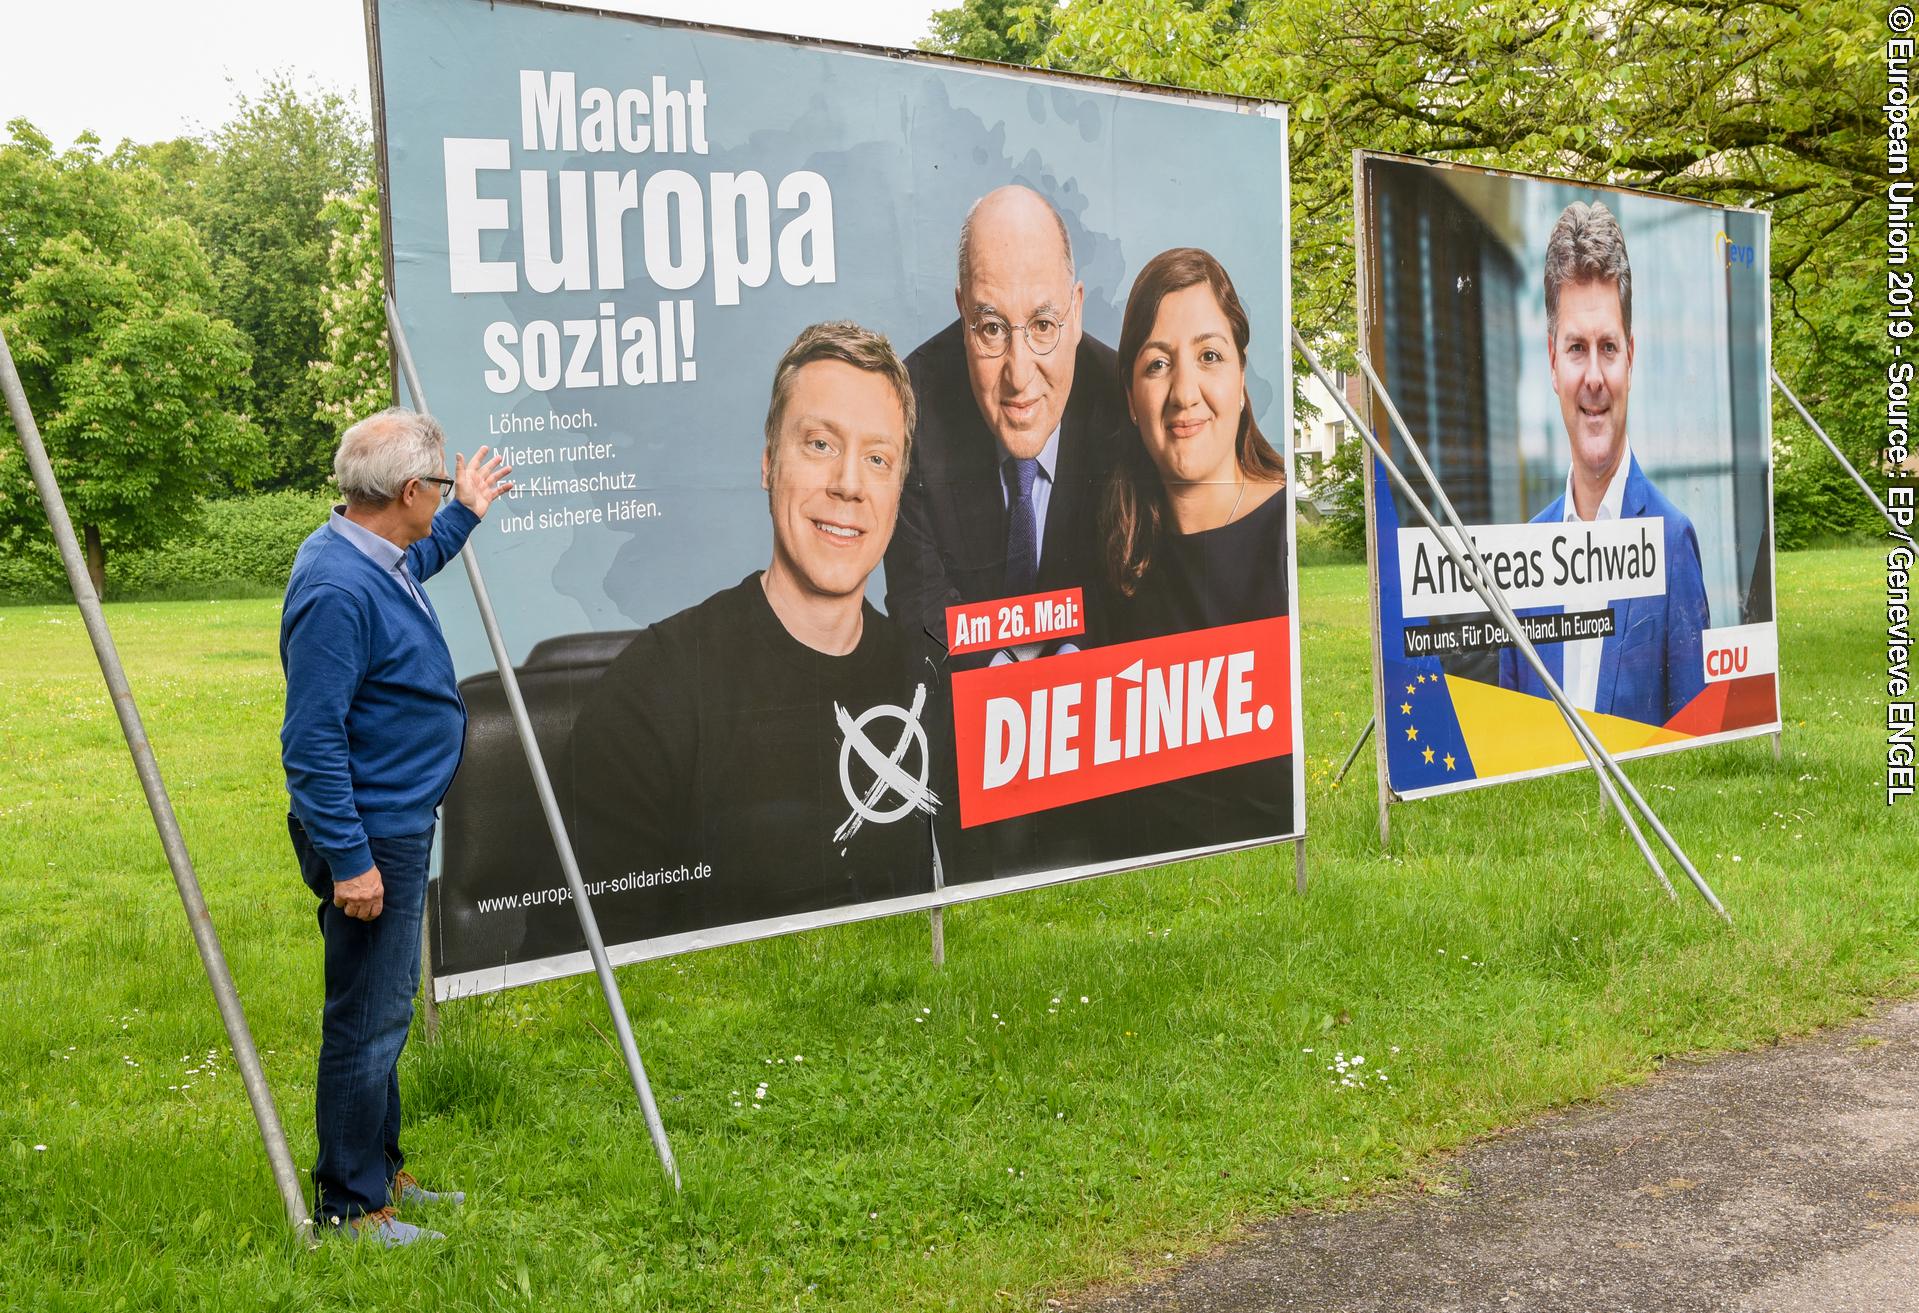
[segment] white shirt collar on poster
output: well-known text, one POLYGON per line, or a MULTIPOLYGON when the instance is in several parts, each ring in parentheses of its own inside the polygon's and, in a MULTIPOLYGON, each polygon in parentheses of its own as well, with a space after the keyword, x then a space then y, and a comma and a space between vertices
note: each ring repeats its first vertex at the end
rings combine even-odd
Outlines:
MULTIPOLYGON (((1595 709, 1604 638, 1568 640, 1562 644, 1564 666, 1560 685, 1577 708, 1589 711, 1595 709)), ((1629 439, 1593 518, 1596 522, 1621 519, 1625 486, 1632 459, 1629 439)), ((1579 520, 1575 505, 1571 470, 1568 471, 1562 522, 1574 522, 1579 520)))

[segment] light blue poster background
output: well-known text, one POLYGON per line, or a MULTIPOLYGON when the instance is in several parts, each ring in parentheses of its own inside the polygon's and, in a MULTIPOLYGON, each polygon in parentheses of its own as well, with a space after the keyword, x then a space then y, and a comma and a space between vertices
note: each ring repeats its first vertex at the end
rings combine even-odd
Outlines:
MULTIPOLYGON (((639 628, 694 604, 768 564, 772 537, 758 472, 773 365, 801 327, 847 317, 887 334, 902 357, 953 320, 957 232, 968 206, 993 187, 1021 182, 1049 198, 1067 222, 1085 295, 1084 329, 1111 345, 1134 273, 1161 249, 1189 244, 1209 249, 1230 273, 1252 320, 1248 386, 1261 429, 1287 435, 1285 118, 1222 102, 1208 104, 843 50, 679 29, 613 16, 460 0, 380 0, 379 30, 395 291, 427 399, 457 450, 470 452, 510 419, 590 412, 594 428, 512 436, 516 448, 611 444, 610 458, 522 467, 516 478, 632 472, 635 490, 503 500, 473 539, 514 662, 544 637, 587 630, 639 628), (776 267, 762 287, 741 287, 739 305, 716 305, 712 260, 697 286, 670 292, 651 285, 641 255, 641 212, 626 214, 626 288, 534 293, 521 267, 516 292, 457 295, 450 289, 445 138, 502 138, 511 144, 510 168, 479 173, 478 195, 505 202, 511 222, 481 235, 481 259, 521 263, 520 169, 550 170, 557 246, 559 170, 607 171, 684 169, 705 185, 710 173, 758 170, 772 188, 793 171, 817 171, 830 186, 836 271, 833 282, 789 287, 776 267), (484 329, 496 321, 594 319, 609 301, 619 317, 656 314, 661 299, 693 303, 697 381, 496 393, 485 386, 484 329), (675 90, 703 82, 708 154, 528 151, 521 146, 520 70, 573 72, 577 86, 650 91, 656 74, 675 90), (570 529, 502 531, 508 516, 631 499, 654 504, 656 517, 570 529)), ((462 571, 446 570, 429 585, 462 677, 493 665, 462 571)), ((794 211, 772 211, 773 243, 794 211)), ((882 573, 874 573, 868 595, 882 605, 882 573)))

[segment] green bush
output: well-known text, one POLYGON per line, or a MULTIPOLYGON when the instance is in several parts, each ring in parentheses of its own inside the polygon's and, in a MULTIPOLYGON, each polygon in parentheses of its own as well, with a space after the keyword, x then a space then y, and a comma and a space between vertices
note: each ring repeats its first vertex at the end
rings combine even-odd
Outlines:
POLYGON ((1319 565, 1363 563, 1365 559, 1363 536, 1357 550, 1350 546, 1333 523, 1325 520, 1311 521, 1302 515, 1296 518, 1296 543, 1298 564, 1303 567, 1319 565))
MULTIPOLYGON (((107 553, 106 595, 111 600, 156 596, 201 596, 243 594, 283 588, 300 543, 324 520, 332 503, 325 493, 280 491, 206 502, 193 528, 158 548, 107 553)), ((64 573, 51 542, 43 542, 11 555, 0 555, 0 602, 55 601, 69 596, 64 573)))
MULTIPOLYGON (((1362 440, 1350 439, 1338 445, 1322 476, 1323 482, 1330 486, 1332 506, 1324 520, 1329 546, 1338 552, 1340 560, 1364 560, 1366 547, 1366 523, 1363 463, 1366 458, 1366 447, 1362 440)), ((1307 561, 1302 549, 1302 562, 1307 561)))
MULTIPOLYGON (((1776 429, 1774 480, 1774 525, 1777 550, 1794 550, 1841 541, 1880 537, 1886 526, 1877 511, 1827 449, 1795 420, 1776 429)), ((1861 467, 1861 474, 1885 496, 1882 477, 1871 467, 1861 467)))

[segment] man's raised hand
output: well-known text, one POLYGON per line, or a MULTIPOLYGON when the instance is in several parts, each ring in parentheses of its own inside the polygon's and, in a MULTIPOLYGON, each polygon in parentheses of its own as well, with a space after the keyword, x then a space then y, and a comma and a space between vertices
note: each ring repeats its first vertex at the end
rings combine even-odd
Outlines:
POLYGON ((503 455, 495 453, 489 457, 490 448, 483 444, 470 459, 459 453, 455 455, 455 492, 457 499, 478 517, 483 517, 494 500, 512 490, 514 484, 505 477, 512 472, 512 467, 505 465, 503 455))

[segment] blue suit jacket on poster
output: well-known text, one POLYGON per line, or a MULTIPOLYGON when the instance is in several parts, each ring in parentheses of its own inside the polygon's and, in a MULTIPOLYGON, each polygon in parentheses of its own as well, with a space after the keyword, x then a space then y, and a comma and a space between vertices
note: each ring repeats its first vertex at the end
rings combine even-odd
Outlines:
MULTIPOLYGON (((1664 724, 1704 689, 1702 631, 1710 625, 1697 538, 1693 525, 1646 477, 1633 456, 1623 494, 1620 518, 1663 516, 1666 571, 1666 594, 1612 602, 1616 629, 1603 642, 1594 711, 1652 724, 1664 724)), ((1500 687, 1546 698, 1546 688, 1515 647, 1500 652, 1500 687)), ((1556 643, 1537 647, 1543 662, 1555 681, 1563 684, 1563 646, 1556 643)), ((1532 523, 1556 523, 1564 519, 1564 493, 1533 519, 1532 523)), ((1517 612, 1521 616, 1549 614, 1564 608, 1535 608, 1517 612)))

